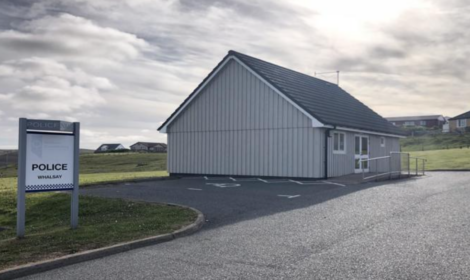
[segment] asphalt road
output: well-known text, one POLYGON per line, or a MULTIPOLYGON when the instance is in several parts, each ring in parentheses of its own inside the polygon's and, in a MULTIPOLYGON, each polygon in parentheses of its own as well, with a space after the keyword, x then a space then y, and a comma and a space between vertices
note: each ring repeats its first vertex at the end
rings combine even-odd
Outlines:
POLYGON ((27 279, 470 279, 470 173, 430 173, 425 178, 372 184, 343 186, 328 184, 300 184, 292 182, 233 181, 229 179, 186 179, 87 189, 84 193, 95 195, 184 204, 197 208, 204 212, 209 221, 202 231, 181 239, 63 268, 32 276, 27 279))

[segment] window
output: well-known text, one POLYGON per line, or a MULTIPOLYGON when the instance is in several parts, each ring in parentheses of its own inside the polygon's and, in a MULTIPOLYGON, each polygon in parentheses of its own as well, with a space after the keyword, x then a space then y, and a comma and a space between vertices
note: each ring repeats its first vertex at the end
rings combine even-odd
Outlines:
POLYGON ((385 147, 386 143, 385 137, 381 137, 380 140, 380 145, 381 147, 385 147))
POLYGON ((338 132, 334 132, 333 135, 333 153, 338 154, 345 154, 346 152, 345 133, 338 132))
POLYGON ((405 126, 414 126, 415 124, 415 122, 413 121, 405 121, 405 126))
POLYGON ((420 121, 420 126, 426 126, 427 122, 425 121, 420 121))
POLYGON ((467 119, 458 119, 457 122, 457 127, 459 128, 463 128, 467 126, 467 119))

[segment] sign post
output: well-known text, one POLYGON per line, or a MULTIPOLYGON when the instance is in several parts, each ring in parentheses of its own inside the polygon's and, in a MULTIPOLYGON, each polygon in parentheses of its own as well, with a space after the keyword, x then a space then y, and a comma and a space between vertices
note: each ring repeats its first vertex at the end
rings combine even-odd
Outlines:
POLYGON ((25 196, 27 192, 64 191, 71 191, 71 226, 73 230, 78 227, 79 157, 79 138, 80 124, 60 121, 44 120, 34 120, 21 118, 19 124, 18 171, 17 216, 17 237, 20 238, 24 237, 25 231, 25 196))

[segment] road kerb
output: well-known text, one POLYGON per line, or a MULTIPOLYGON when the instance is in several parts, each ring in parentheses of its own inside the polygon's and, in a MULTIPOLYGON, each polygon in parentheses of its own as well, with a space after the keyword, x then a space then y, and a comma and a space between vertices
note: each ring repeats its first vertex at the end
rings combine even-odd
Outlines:
POLYGON ((0 272, 0 280, 7 280, 19 278, 71 265, 104 257, 143 247, 158 244, 195 233, 203 226, 205 219, 203 214, 198 210, 190 207, 173 204, 167 204, 181 207, 188 208, 196 212, 198 216, 195 222, 171 233, 159 235, 142 239, 121 243, 106 247, 82 252, 57 258, 19 266, 1 271, 0 272))

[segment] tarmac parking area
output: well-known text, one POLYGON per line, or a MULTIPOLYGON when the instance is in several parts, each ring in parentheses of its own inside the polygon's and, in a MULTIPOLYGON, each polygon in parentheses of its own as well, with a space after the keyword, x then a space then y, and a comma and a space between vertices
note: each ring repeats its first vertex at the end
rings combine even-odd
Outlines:
POLYGON ((179 179, 134 183, 126 183, 109 186, 83 188, 82 193, 108 197, 115 197, 152 202, 172 203, 190 206, 202 210, 207 220, 205 228, 216 226, 250 218, 254 215, 267 214, 305 206, 320 200, 328 193, 333 195, 340 190, 348 186, 327 181, 315 180, 272 179, 255 177, 250 178, 198 176, 200 177, 187 177, 179 179))
POLYGON ((28 279, 196 279, 437 279, 470 279, 470 206, 470 172, 431 172, 424 177, 393 181, 353 185, 331 184, 319 181, 306 181, 304 185, 292 181, 268 180, 261 178, 189 178, 174 180, 112 185, 82 189, 83 194, 189 205, 202 211, 208 221, 202 230, 192 235, 164 243, 58 269, 32 276, 28 279))

